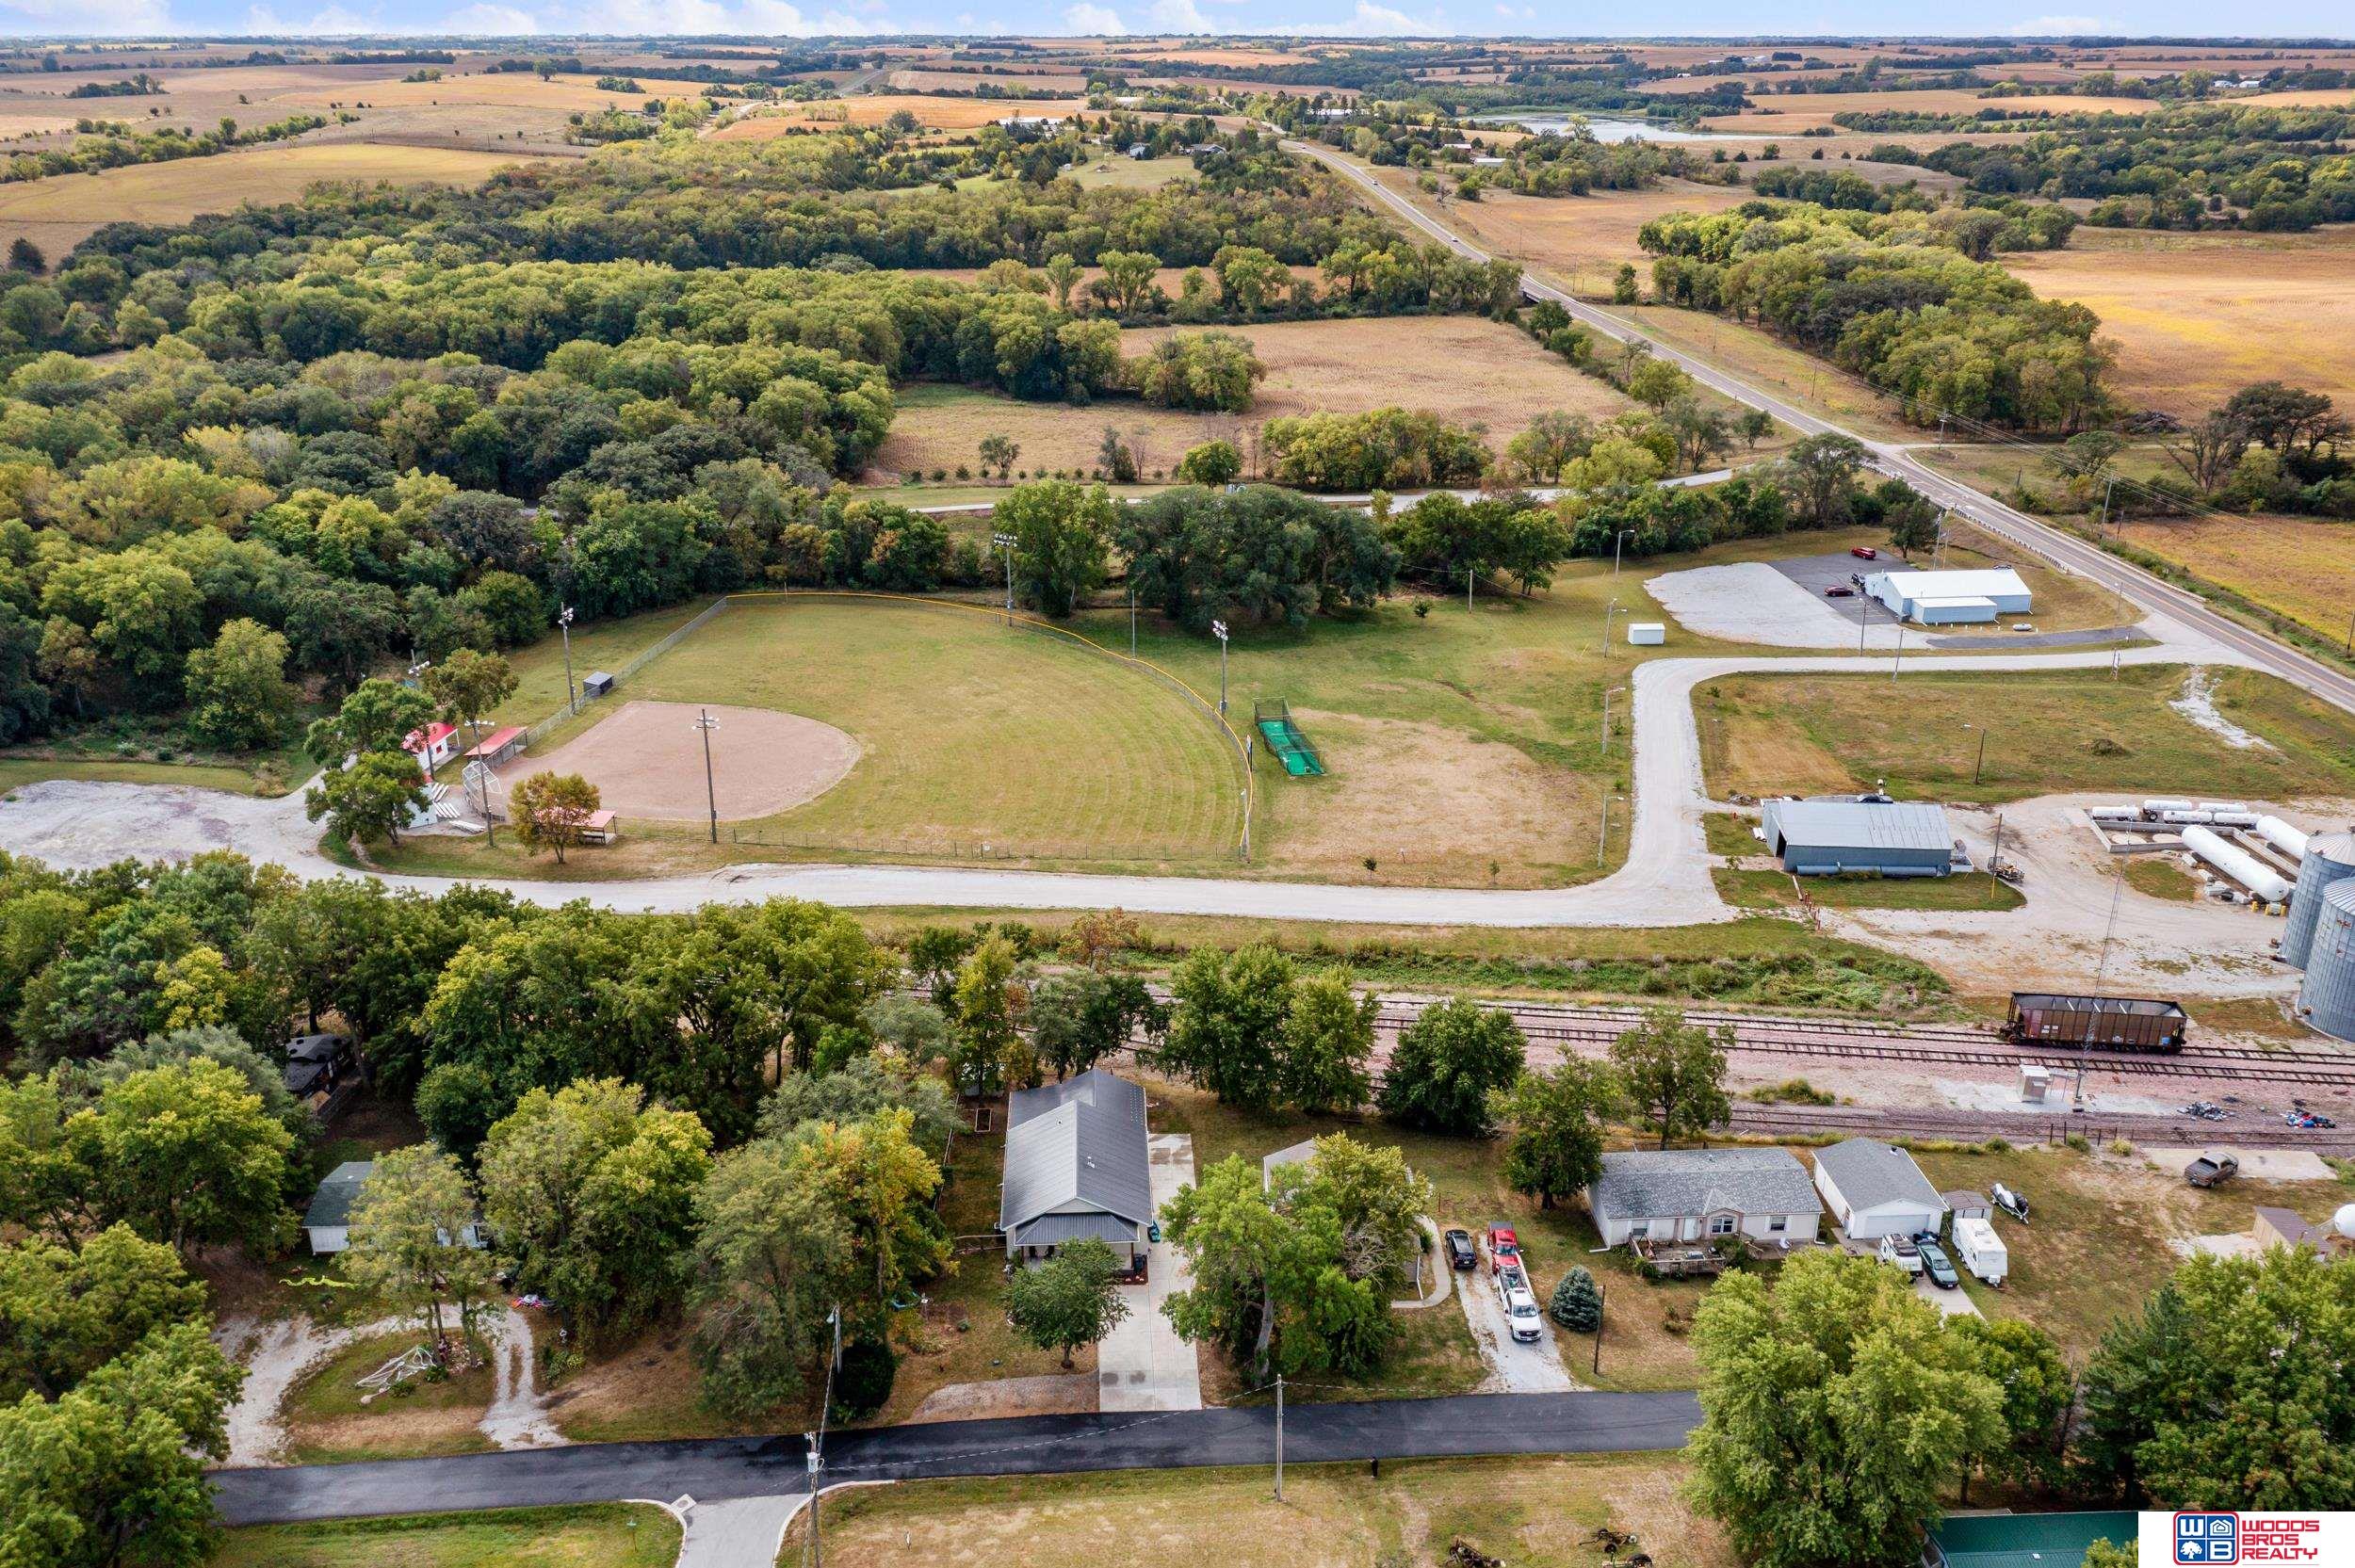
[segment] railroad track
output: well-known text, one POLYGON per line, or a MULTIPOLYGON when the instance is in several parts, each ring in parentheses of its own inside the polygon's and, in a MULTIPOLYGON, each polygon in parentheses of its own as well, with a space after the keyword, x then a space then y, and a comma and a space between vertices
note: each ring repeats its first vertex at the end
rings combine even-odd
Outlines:
POLYGON ((1997 1113, 1937 1108, 1767 1106, 1736 1101, 1729 1129, 1741 1134, 1779 1137, 1860 1134, 1977 1143, 1998 1135, 2015 1143, 2059 1142, 2074 1133, 2098 1145, 2121 1137, 2138 1144, 2309 1150, 2322 1156, 2355 1156, 2355 1129, 2294 1129, 2265 1119, 2270 1112, 2251 1111, 2254 1121, 2238 1118, 2221 1123, 2167 1115, 2105 1112, 2061 1116, 2041 1112, 1997 1113))

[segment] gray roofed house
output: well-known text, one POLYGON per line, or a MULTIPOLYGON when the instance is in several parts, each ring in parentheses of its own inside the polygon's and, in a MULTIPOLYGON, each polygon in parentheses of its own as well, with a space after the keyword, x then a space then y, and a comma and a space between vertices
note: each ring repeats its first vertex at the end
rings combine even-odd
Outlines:
POLYGON ((1066 1242, 1089 1236, 1104 1239, 1127 1261, 1144 1251, 1153 1216, 1145 1094, 1139 1085, 1096 1068, 1069 1079, 1009 1094, 999 1224, 1009 1257, 1043 1258, 1066 1242))
POLYGON ((305 1213, 303 1226, 311 1251, 319 1256, 340 1252, 348 1248, 349 1217, 361 1188, 374 1168, 371 1161, 347 1161, 337 1166, 319 1185, 305 1213))
POLYGON ((1785 1149, 1721 1148, 1697 1150, 1614 1152, 1602 1156, 1602 1172, 1587 1189, 1587 1203, 1605 1246, 1618 1246, 1635 1237, 1649 1240, 1692 1240, 1736 1234, 1762 1239, 1813 1241, 1823 1210, 1805 1167, 1785 1149))
POLYGON ((1864 1138, 1853 1138, 1815 1152, 1815 1184, 1835 1220, 1853 1240, 1875 1240, 1891 1234, 1909 1236, 1924 1230, 1936 1231, 1947 1210, 1946 1202, 1908 1154, 1887 1143, 1864 1138))

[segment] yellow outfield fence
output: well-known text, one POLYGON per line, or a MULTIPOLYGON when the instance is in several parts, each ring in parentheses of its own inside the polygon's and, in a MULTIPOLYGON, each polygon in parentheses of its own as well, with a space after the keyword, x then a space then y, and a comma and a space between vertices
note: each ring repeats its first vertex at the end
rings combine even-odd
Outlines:
MULTIPOLYGON (((1216 703, 1160 665, 1105 645, 1077 631, 1031 615, 969 601, 869 590, 815 589, 811 590, 755 590, 719 596, 708 607, 611 672, 617 685, 629 680, 725 609, 738 603, 826 599, 884 602, 978 616, 1064 639, 1096 655, 1140 671, 1177 692, 1210 720, 1226 740, 1239 773, 1242 820, 1236 852, 1239 860, 1250 861, 1256 800, 1252 749, 1218 710, 1216 703)), ((526 750, 579 714, 588 699, 577 696, 564 706, 528 728, 525 739, 526 750)))

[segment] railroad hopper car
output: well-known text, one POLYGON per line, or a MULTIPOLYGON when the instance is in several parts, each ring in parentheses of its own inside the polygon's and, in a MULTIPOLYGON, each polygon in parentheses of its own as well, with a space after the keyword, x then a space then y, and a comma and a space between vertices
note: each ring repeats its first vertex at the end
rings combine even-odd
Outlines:
POLYGON ((2028 993, 2014 993, 2011 997, 2005 1037, 2017 1043, 2145 1053, 2174 1053, 2182 1050, 2188 1029, 2188 1018, 2180 1004, 2168 1000, 2028 993))

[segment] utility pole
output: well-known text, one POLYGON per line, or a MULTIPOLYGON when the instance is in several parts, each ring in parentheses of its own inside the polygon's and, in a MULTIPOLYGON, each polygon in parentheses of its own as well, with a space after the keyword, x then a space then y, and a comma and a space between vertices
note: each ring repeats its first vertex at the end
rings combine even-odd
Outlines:
POLYGON ((1005 620, 1009 628, 1013 624, 1014 598, 1012 580, 1013 553, 1015 543, 1015 536, 1002 532, 993 533, 993 542, 1001 553, 1004 562, 1005 589, 1005 620))
POLYGON ((1899 618, 1896 627, 1896 645, 1892 664, 1892 680, 1894 685, 1901 668, 1904 632, 1904 622, 1899 618))
POLYGON ((1609 806, 1615 799, 1624 800, 1614 796, 1606 789, 1602 801, 1601 819, 1599 834, 1597 865, 1600 866, 1604 863, 1607 842, 1609 806))
POLYGON ((1993 844, 1990 864, 1990 875, 2000 863, 2001 843, 2004 832, 2004 816, 1999 813, 1994 832, 1993 844))
POLYGON ((1284 1427, 1284 1379, 1279 1372, 1275 1384, 1276 1396, 1275 1495, 1279 1503, 1283 1501, 1284 1427))
POLYGON ((1979 739, 1974 766, 1973 782, 1974 786, 1978 785, 1981 780, 1986 744, 1989 731, 1983 724, 1979 729, 1979 739))
POLYGON ((1219 714, 1223 719, 1228 710, 1227 690, 1227 648, 1229 634, 1226 623, 1219 620, 1212 620, 1211 630, 1221 644, 1219 714))
POLYGON ((1606 687, 1602 702, 1601 735, 1600 738, 1602 753, 1607 756, 1611 738, 1610 719, 1610 703, 1615 691, 1625 692, 1627 687, 1614 688, 1606 687))
POLYGON ((1474 609, 1474 582, 1475 567, 1467 565, 1467 607, 1469 613, 1474 609))
POLYGON ((1595 1334, 1591 1372, 1598 1375, 1600 1370, 1600 1352, 1602 1340, 1607 1295, 1601 1279, 1597 1279, 1598 1303, 1598 1321, 1595 1334))
POLYGON ((1131 628, 1131 658, 1136 658, 1138 651, 1138 606, 1134 586, 1131 582, 1129 590, 1131 628))
POLYGON ((569 639, 569 627, 573 622, 575 612, 571 606, 562 606, 558 619, 563 641, 568 696, 568 713, 577 713, 577 705, 569 639))
POLYGON ((692 727, 701 732, 704 754, 706 766, 706 784, 709 818, 710 843, 717 845, 716 787, 713 781, 712 760, 709 735, 719 727, 719 721, 709 717, 707 709, 699 710, 699 718, 692 727))
POLYGON ((823 1468, 822 1447, 826 1431, 827 1415, 831 1403, 831 1384, 840 1355, 840 1314, 838 1305, 830 1311, 829 1317, 833 1327, 833 1350, 828 1362, 824 1394, 820 1412, 820 1428, 804 1434, 808 1445, 806 1463, 810 1497, 810 1558, 814 1568, 822 1568, 822 1545, 820 1525, 820 1476, 823 1468))
POLYGON ((1631 529, 1619 529, 1615 536, 1614 569, 1613 574, 1615 578, 1619 574, 1621 566, 1621 554, 1625 538, 1629 537, 1636 530, 1631 529))
POLYGON ((2105 534, 2108 530, 2112 493, 2119 476, 2113 472, 2108 477, 2105 486, 2099 522, 2097 527, 2097 537, 2105 534))

